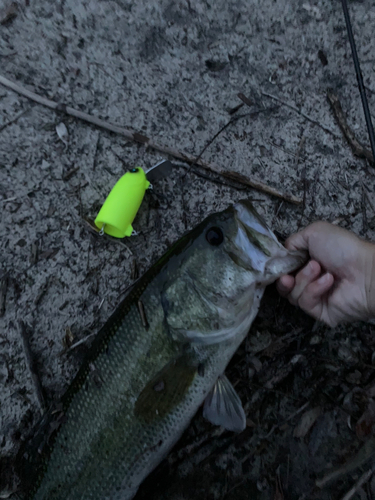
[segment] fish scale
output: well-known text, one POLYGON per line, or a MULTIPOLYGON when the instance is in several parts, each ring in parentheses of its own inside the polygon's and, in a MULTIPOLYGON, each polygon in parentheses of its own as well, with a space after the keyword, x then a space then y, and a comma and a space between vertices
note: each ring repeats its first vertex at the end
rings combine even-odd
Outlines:
MULTIPOLYGON (((76 465, 82 460, 82 455, 86 453, 86 461, 92 461, 92 457, 109 453, 103 448, 101 454, 102 440, 97 440, 101 429, 114 428, 116 432, 104 434, 103 438, 111 452, 116 463, 120 463, 128 457, 121 455, 121 451, 131 450, 139 439, 144 438, 142 425, 132 426, 133 444, 126 435, 126 447, 121 439, 121 430, 126 429, 126 421, 130 419, 130 412, 135 392, 147 382, 150 371, 157 373, 159 363, 161 367, 169 360, 171 351, 167 349, 157 356, 147 358, 147 352, 158 349, 152 349, 152 339, 157 345, 158 333, 163 333, 156 327, 155 322, 163 323, 161 311, 153 307, 151 327, 154 333, 153 337, 138 335, 143 328, 136 306, 133 304, 127 316, 127 328, 123 322, 95 361, 95 366, 102 380, 100 388, 92 379, 92 372, 88 374, 88 389, 84 388, 74 397, 66 414, 71 423, 60 432, 55 444, 54 452, 51 456, 47 470, 51 480, 41 487, 35 499, 44 498, 51 487, 55 483, 63 485, 64 481, 74 482, 74 476, 81 474, 76 465), (138 362, 144 363, 144 377, 129 378, 129 373, 136 373, 135 368, 138 362), (96 447, 88 458, 85 443, 95 440, 96 447), (71 441, 73 445, 66 455, 59 452, 67 441, 71 441), (137 359, 134 353, 145 353, 144 359, 137 359), (118 415, 124 415, 121 421, 113 422, 118 415), (121 443, 119 451, 114 452, 117 443, 121 443), (86 424, 90 418, 90 425, 86 424)), ((75 498, 90 498, 90 490, 96 491, 106 488, 105 469, 101 469, 99 477, 96 463, 86 466, 87 478, 83 476, 81 484, 85 485, 85 491, 80 492, 78 488, 71 495, 75 498)), ((62 486, 60 495, 55 493, 56 500, 62 498, 68 499, 66 491, 62 486)), ((155 444, 146 442, 145 447, 155 444)))
MULTIPOLYGON (((28 500, 131 500, 145 476, 162 460, 184 431, 197 411, 220 378, 234 353, 247 334, 258 309, 265 285, 282 274, 298 268, 306 258, 286 251, 278 242, 248 202, 244 201, 208 218, 173 246, 171 250, 141 278, 97 336, 84 363, 59 405, 53 407, 43 419, 32 440, 20 451, 19 462, 28 500), (279 270, 273 265, 271 276, 268 267, 274 257, 279 270), (212 233, 216 237, 210 242, 212 233)), ((221 383, 204 412, 212 422, 237 430, 246 422, 239 398, 227 380, 221 383), (227 402, 218 399, 227 396, 227 402)))

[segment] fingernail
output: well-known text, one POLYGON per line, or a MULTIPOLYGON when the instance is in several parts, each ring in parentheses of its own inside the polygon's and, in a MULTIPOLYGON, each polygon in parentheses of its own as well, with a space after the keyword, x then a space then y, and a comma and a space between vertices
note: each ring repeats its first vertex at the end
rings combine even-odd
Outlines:
POLYGON ((309 276, 311 273, 312 268, 311 267, 311 262, 309 262, 302 271, 302 274, 306 276, 309 276))
POLYGON ((318 284, 324 284, 326 283, 329 276, 329 274, 327 273, 323 275, 317 280, 318 284))

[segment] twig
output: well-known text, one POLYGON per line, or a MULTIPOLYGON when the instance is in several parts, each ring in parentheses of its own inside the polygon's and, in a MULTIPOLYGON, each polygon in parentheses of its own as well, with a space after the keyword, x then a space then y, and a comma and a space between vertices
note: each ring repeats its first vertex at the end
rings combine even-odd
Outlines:
POLYGON ((306 409, 310 404, 310 402, 308 401, 298 409, 290 415, 280 423, 278 424, 274 424, 270 431, 269 432, 265 437, 265 439, 268 439, 278 427, 280 427, 286 423, 290 420, 291 420, 296 416, 306 409))
POLYGON ((275 143, 271 141, 266 141, 270 144, 277 149, 281 150, 284 154, 289 155, 295 158, 297 157, 296 154, 283 148, 275 143))
POLYGON ((93 171, 95 171, 97 162, 97 157, 99 145, 100 139, 100 132, 98 132, 97 138, 95 146, 94 154, 93 165, 93 171))
POLYGON ((222 497, 223 499, 229 495, 229 493, 233 492, 234 490, 244 484, 248 479, 246 476, 245 478, 241 480, 224 493, 223 497, 222 497))
POLYGON ((35 306, 38 306, 45 295, 46 294, 49 287, 50 286, 51 278, 49 278, 42 287, 39 292, 34 301, 35 306))
POLYGON ((243 175, 233 171, 222 171, 221 174, 223 177, 239 182, 248 186, 266 193, 277 197, 294 204, 298 204, 298 205, 302 203, 302 199, 293 195, 285 193, 282 194, 277 190, 260 182, 250 179, 243 175))
POLYGON ((1 203, 5 203, 17 200, 17 197, 13 197, 9 198, 6 199, 2 200, 1 199, 1 203))
POLYGON ((338 136, 331 130, 320 123, 316 120, 312 118, 308 115, 301 111, 296 107, 292 105, 281 100, 281 99, 266 92, 262 92, 262 96, 263 95, 272 99, 289 108, 299 114, 307 120, 315 125, 319 127, 326 132, 330 134, 336 138, 338 138, 338 136))
POLYGON ((240 99, 244 102, 243 103, 250 107, 253 105, 253 102, 249 99, 242 93, 238 93, 237 95, 239 99, 240 99))
POLYGON ((8 285, 8 277, 6 274, 0 281, 0 317, 4 316, 5 311, 6 297, 8 285))
POLYGON ((280 472, 279 469, 276 476, 275 493, 274 500, 284 500, 285 498, 284 496, 282 484, 280 476, 280 472))
POLYGON ((96 332, 95 332, 88 335, 82 339, 73 344, 67 349, 62 350, 59 354, 59 356, 66 354, 70 352, 79 346, 85 343, 91 338, 96 335, 96 332))
POLYGON ((342 4, 349 40, 358 83, 358 86, 360 93, 364 113, 372 152, 372 162, 374 162, 375 156, 375 135, 373 127, 366 94, 364 85, 363 78, 357 53, 356 47, 351 24, 350 17, 346 0, 342 0, 342 4))
POLYGON ((44 392, 39 378, 35 361, 34 357, 31 350, 29 341, 28 334, 26 327, 23 321, 19 321, 19 329, 21 337, 23 342, 24 350, 26 361, 35 389, 37 398, 40 408, 42 415, 45 411, 46 407, 44 392))
POLYGON ((225 125, 221 127, 217 133, 211 138, 203 148, 192 164, 199 164, 199 162, 201 158, 204 153, 208 148, 223 131, 233 123, 239 119, 240 118, 244 116, 245 115, 240 115, 228 121, 225 125))
POLYGON ((374 159, 371 151, 366 148, 359 142, 354 133, 348 124, 340 102, 338 98, 332 90, 327 90, 327 98, 331 106, 334 116, 348 143, 352 149, 353 153, 360 158, 364 158, 374 164, 374 159))
POLYGON ((221 178, 214 178, 212 173, 206 173, 202 172, 197 168, 193 165, 189 167, 182 163, 180 163, 175 165, 182 168, 187 169, 194 173, 197 176, 217 184, 226 186, 242 191, 248 189, 247 186, 239 183, 233 183, 222 179, 222 176, 218 176, 221 178))
POLYGON ((31 109, 29 108, 27 109, 22 111, 16 115, 11 119, 7 122, 0 126, 0 132, 4 130, 5 128, 14 123, 21 117, 25 114, 31 109))
POLYGON ((375 451, 375 438, 370 438, 362 447, 354 458, 350 460, 340 468, 333 471, 329 473, 321 479, 316 480, 316 486, 322 488, 328 483, 339 478, 345 474, 349 473, 355 469, 360 467, 366 462, 374 455, 375 451))
POLYGON ((351 500, 353 497, 364 484, 370 479, 374 472, 374 468, 372 468, 366 472, 362 475, 358 481, 348 492, 342 499, 343 500, 351 500))
MULTIPOLYGON (((144 135, 107 122, 101 119, 75 109, 64 104, 54 102, 28 90, 0 75, 0 84, 32 100, 53 110, 62 112, 91 124, 122 136, 132 141, 147 145, 147 147, 174 157, 191 164, 196 164, 207 170, 211 171, 219 175, 230 178, 232 173, 221 170, 217 165, 200 160, 197 162, 195 156, 190 154, 181 152, 176 149, 161 145, 144 135)), ((239 176, 238 181, 255 189, 288 201, 295 204, 299 204, 303 201, 296 196, 287 194, 270 187, 263 183, 238 174, 239 176)))
POLYGON ((203 148, 197 157, 194 162, 194 164, 199 164, 199 161, 204 153, 208 148, 216 139, 222 132, 232 124, 240 119, 250 116, 256 116, 256 115, 267 111, 271 111, 278 108, 272 107, 274 108, 263 109, 257 110, 253 112, 249 113, 242 114, 234 117, 229 120, 225 125, 221 127, 217 133, 211 138, 203 148))
POLYGON ((62 176, 62 180, 66 181, 67 180, 68 180, 78 171, 80 167, 73 167, 73 168, 69 170, 62 176))
POLYGON ((235 114, 236 112, 244 106, 244 103, 240 103, 240 104, 236 106, 233 108, 229 109, 228 113, 231 115, 235 114))

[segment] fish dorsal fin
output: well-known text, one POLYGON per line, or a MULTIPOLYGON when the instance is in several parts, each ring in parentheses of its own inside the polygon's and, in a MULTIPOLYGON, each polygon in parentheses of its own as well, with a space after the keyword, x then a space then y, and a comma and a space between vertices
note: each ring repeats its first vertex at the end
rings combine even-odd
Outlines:
POLYGON ((230 431, 239 432, 243 431, 246 426, 246 416, 240 399, 233 387, 225 375, 221 375, 217 380, 214 386, 208 395, 205 401, 203 411, 203 416, 208 420, 215 425, 219 425, 230 431))

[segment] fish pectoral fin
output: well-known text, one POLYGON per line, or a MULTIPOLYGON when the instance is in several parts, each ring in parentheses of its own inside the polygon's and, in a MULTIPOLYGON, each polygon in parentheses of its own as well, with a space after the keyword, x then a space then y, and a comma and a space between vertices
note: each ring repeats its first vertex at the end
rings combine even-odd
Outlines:
POLYGON ((239 432, 243 431, 246 426, 246 416, 240 399, 233 387, 225 375, 221 375, 218 379, 204 402, 203 415, 205 418, 215 425, 219 425, 230 431, 239 432))

